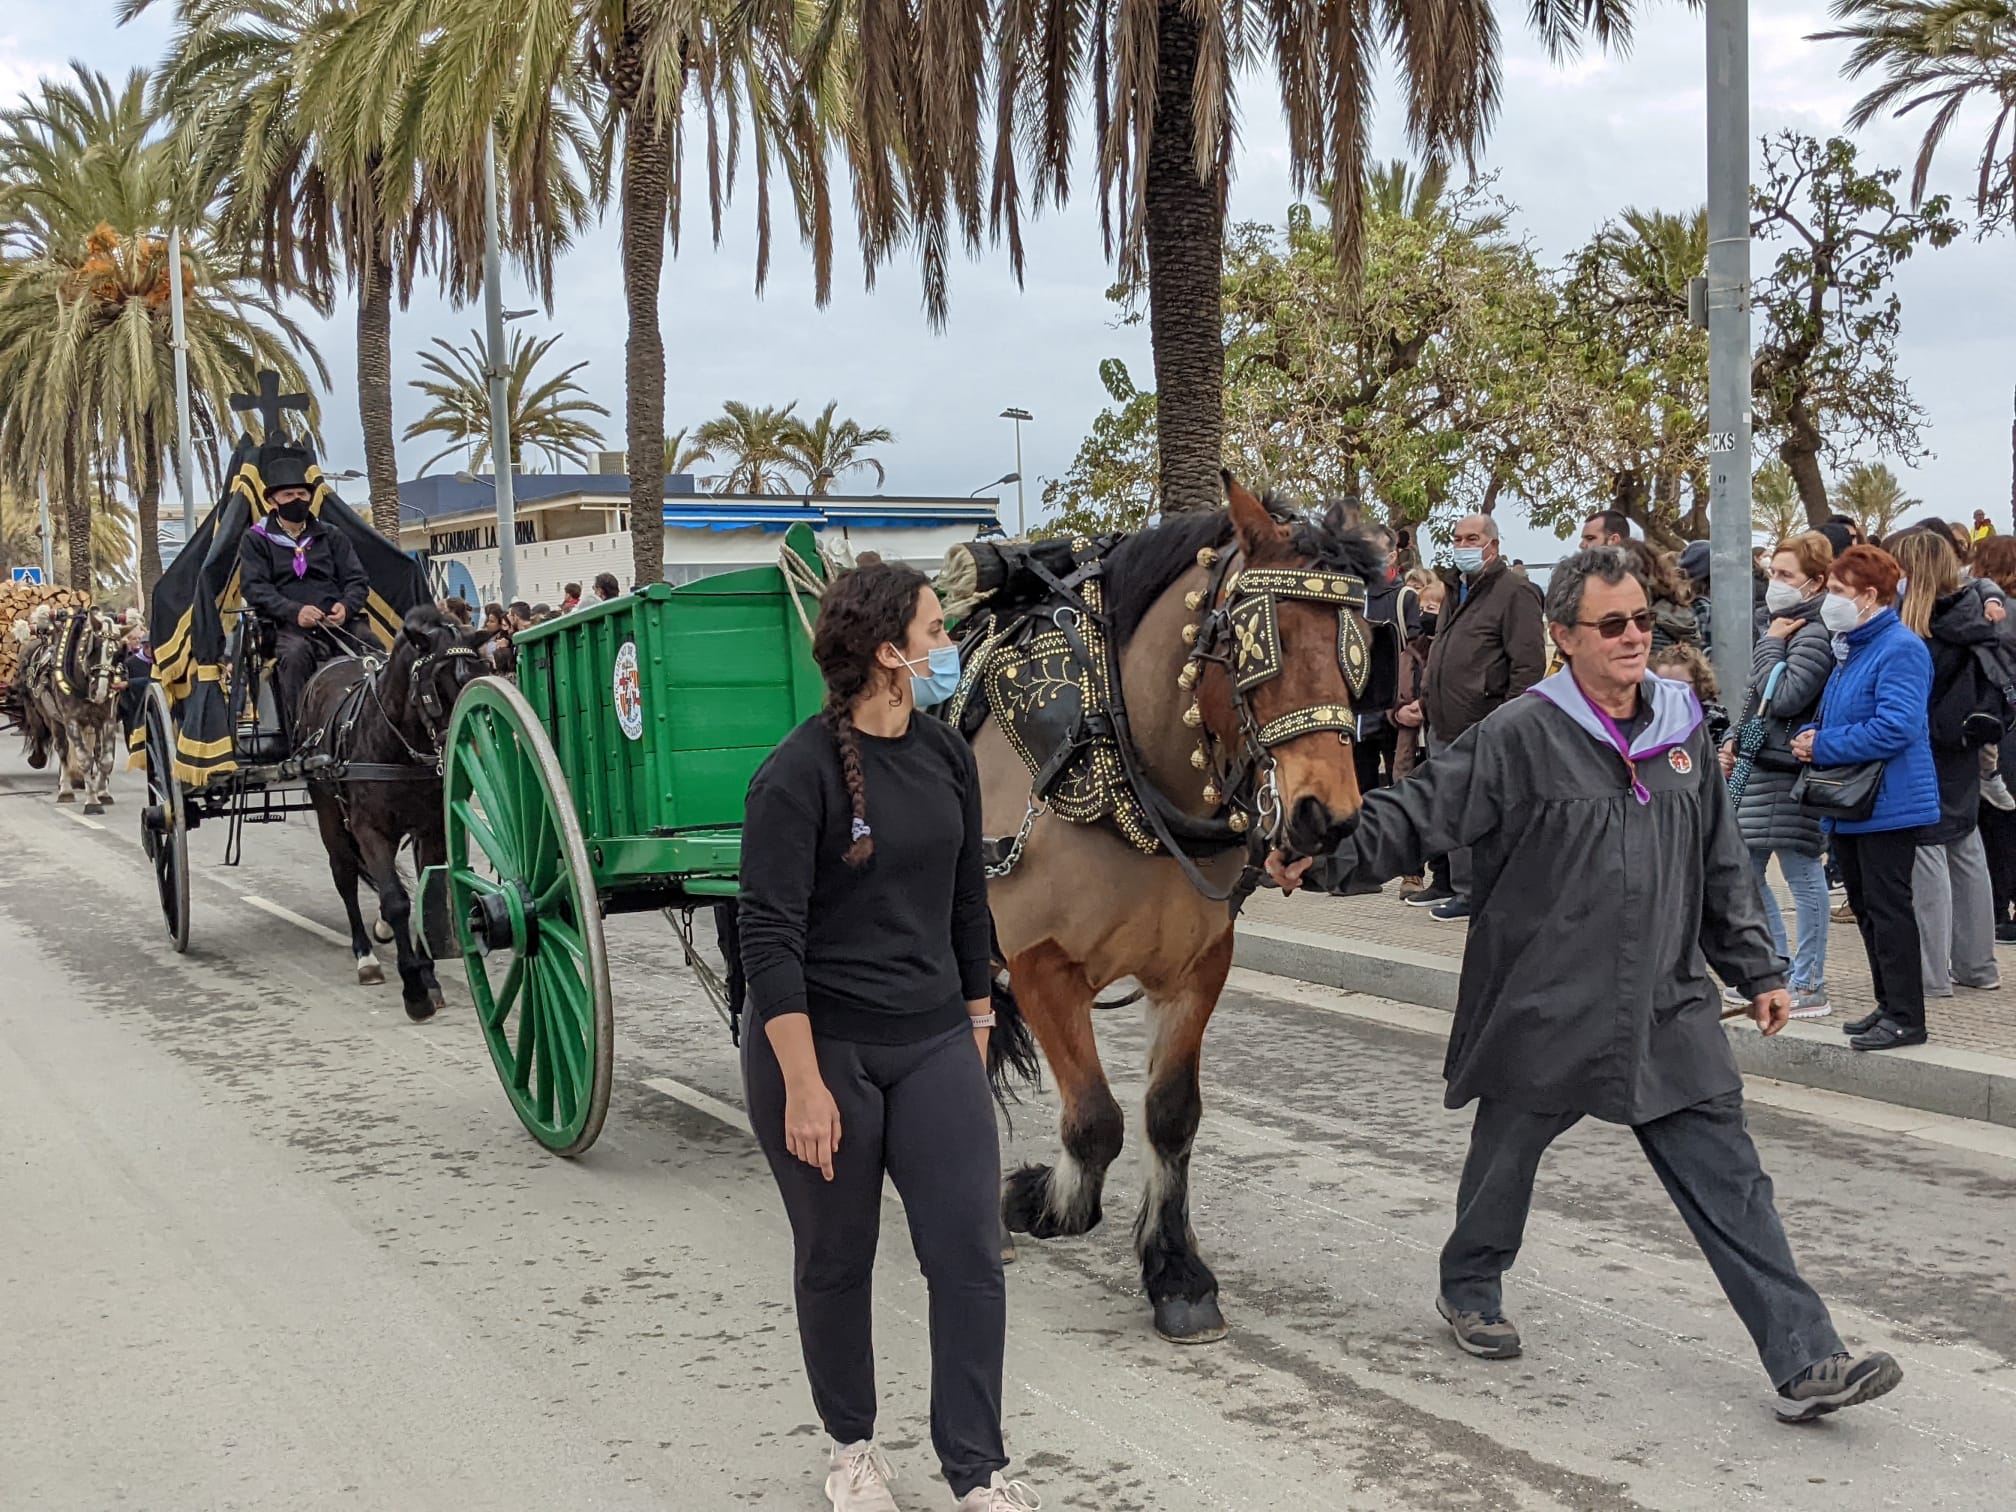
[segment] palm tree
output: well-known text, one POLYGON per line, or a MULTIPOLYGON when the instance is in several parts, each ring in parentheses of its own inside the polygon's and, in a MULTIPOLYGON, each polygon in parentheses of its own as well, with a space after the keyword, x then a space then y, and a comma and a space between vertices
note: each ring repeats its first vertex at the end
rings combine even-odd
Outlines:
POLYGON ((800 473, 805 489, 813 496, 824 496, 831 481, 849 472, 872 468, 879 488, 886 480, 886 473, 880 461, 866 454, 869 447, 894 443, 894 434, 886 428, 865 428, 852 419, 834 421, 838 401, 830 401, 813 422, 795 421, 784 439, 790 466, 800 473))
POLYGON ((1769 533, 1775 542, 1808 529, 1807 514, 1790 470, 1782 460, 1774 457, 1757 468, 1752 477, 1753 518, 1755 527, 1769 533))
POLYGON ((699 463, 712 460, 712 452, 697 440, 689 441, 687 429, 682 428, 666 435, 663 442, 663 464, 668 475, 690 473, 699 463))
POLYGON ((700 426, 694 437, 715 459, 728 461, 728 469, 719 479, 716 492, 755 494, 785 492, 786 474, 798 469, 792 444, 800 423, 794 418, 795 402, 779 408, 751 405, 733 400, 725 402, 723 415, 700 426))
MULTIPOLYGON (((991 228, 1021 272, 1025 158, 1033 202, 1061 204, 1069 195, 1076 110, 1090 92, 1106 245, 1126 284, 1147 286, 1160 438, 1160 495, 1165 511, 1211 507, 1219 501, 1223 410, 1222 253, 1239 81, 1270 77, 1279 83, 1295 191, 1324 197, 1341 264, 1357 266, 1365 215, 1370 103, 1381 68, 1391 62, 1400 76, 1412 147, 1423 158, 1472 161, 1498 105, 1497 27, 1486 0, 1340 0, 1325 5, 1246 4, 1239 0, 1134 0, 1130 4, 1056 5, 1044 0, 961 6, 950 19, 937 7, 861 4, 827 25, 815 43, 862 61, 846 73, 847 133, 865 252, 872 265, 914 237, 921 245, 929 313, 943 317, 945 267, 956 239, 974 246, 991 228)), ((1629 37, 1629 0, 1534 5, 1534 20, 1556 54, 1572 50, 1586 30, 1605 42, 1629 37)))
POLYGON ((1868 540, 1876 541, 1889 534, 1905 514, 1919 507, 1922 501, 1905 495, 1901 483, 1884 464, 1855 463, 1844 478, 1837 481, 1831 502, 1835 510, 1855 520, 1868 540))
POLYGON ((1843 72, 1853 79, 1880 68, 1887 77, 1858 102, 1848 121, 1857 130, 1887 111, 1899 116, 1933 106, 1920 146, 1912 183, 1913 205, 1920 203, 1936 153, 1957 116, 1971 102, 1987 106, 1990 114, 1978 165, 1975 205, 1984 221, 2008 218, 2016 209, 2016 7, 2007 0, 1835 0, 1833 16, 1847 24, 1809 39, 1856 43, 1843 72))
POLYGON ((451 159, 466 153, 491 121, 498 122, 501 150, 514 176, 552 151, 557 115, 581 107, 593 111, 597 132, 589 157, 592 183, 602 201, 619 205, 627 321, 626 440, 631 496, 634 581, 653 582, 663 578, 662 497, 665 367, 659 300, 666 235, 677 250, 686 191, 685 113, 690 105, 704 143, 693 164, 704 169, 709 218, 716 238, 739 172, 753 167, 758 195, 756 287, 765 282, 771 245, 769 187, 782 169, 800 230, 813 250, 816 298, 829 296, 833 221, 824 168, 830 85, 805 74, 793 54, 809 12, 798 0, 561 0, 374 0, 371 20, 387 57, 424 40, 420 67, 402 96, 363 79, 365 111, 409 120, 418 157, 451 159))
MULTIPOLYGON (((0 456, 10 477, 26 490, 40 473, 64 501, 68 554, 80 579, 89 576, 98 547, 91 512, 111 506, 109 489, 93 505, 92 482, 122 473, 139 499, 139 582, 144 595, 159 575, 158 507, 175 427, 168 256, 162 229, 187 213, 177 196, 179 168, 145 108, 146 76, 136 71, 120 87, 79 67, 72 82, 45 81, 38 95, 0 114, 0 456)), ((307 387, 300 353, 328 380, 306 334, 248 279, 222 272, 207 225, 190 224, 182 264, 193 430, 216 480, 219 436, 230 425, 229 394, 249 386, 255 370, 270 366, 292 385, 307 387)))
MULTIPOLYGON (((609 416, 605 408, 589 399, 573 376, 588 364, 581 361, 554 375, 540 377, 537 366, 558 342, 558 335, 538 339, 513 330, 506 372, 506 398, 512 444, 511 469, 521 470, 525 449, 541 451, 553 468, 570 459, 585 465, 600 439, 600 431, 582 418, 586 415, 609 416)), ((474 330, 466 347, 437 337, 420 360, 431 376, 408 384, 432 400, 429 410, 403 433, 407 441, 427 435, 446 437, 450 443, 420 467, 421 474, 457 450, 470 450, 469 468, 483 471, 490 456, 490 408, 484 341, 474 330)))
MULTIPOLYGON (((1431 158, 1417 170, 1404 158, 1373 166, 1367 174, 1365 213, 1426 224, 1447 218, 1446 200, 1449 186, 1449 166, 1444 160, 1431 158)), ((1482 243, 1500 238, 1510 226, 1510 216, 1501 209, 1489 209, 1467 219, 1460 229, 1482 243)))

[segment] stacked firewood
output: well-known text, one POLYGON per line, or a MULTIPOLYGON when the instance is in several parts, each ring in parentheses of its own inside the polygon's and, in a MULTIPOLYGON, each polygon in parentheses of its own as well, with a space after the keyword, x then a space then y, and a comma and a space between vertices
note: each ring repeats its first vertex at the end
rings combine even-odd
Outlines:
POLYGON ((10 582, 0 584, 0 685, 11 680, 25 645, 14 632, 16 622, 26 623, 37 606, 48 605, 51 609, 85 607, 89 602, 89 595, 80 590, 10 582))

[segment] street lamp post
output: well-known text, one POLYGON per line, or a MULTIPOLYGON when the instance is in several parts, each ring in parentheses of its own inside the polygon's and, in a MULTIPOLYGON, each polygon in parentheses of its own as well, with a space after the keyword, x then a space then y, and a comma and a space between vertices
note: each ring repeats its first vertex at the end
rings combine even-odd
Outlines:
POLYGON ((178 482, 182 505, 183 530, 185 539, 194 522, 195 504, 194 473, 185 306, 181 262, 181 236, 178 226, 170 230, 169 255, 171 331, 177 414, 178 482))
POLYGON ((485 228, 484 267, 487 338, 487 370, 499 548, 499 583, 501 596, 507 604, 517 599, 517 579, 515 559, 515 513, 504 335, 505 313, 502 306, 500 233, 494 124, 486 134, 485 228))
POLYGON ((1026 517, 1020 427, 1023 422, 1033 420, 1031 413, 1023 408, 1010 406, 1001 412, 1000 418, 1007 418, 1014 422, 1016 447, 1016 467, 1013 476, 1017 486, 1017 499, 1018 537, 1026 537, 1026 517))
POLYGON ((37 473, 38 514, 43 582, 46 587, 55 585, 53 534, 48 497, 46 473, 37 473))
POLYGON ((1717 676, 1723 688, 1740 691, 1750 679, 1752 632, 1751 360, 1750 331, 1748 0, 1706 0, 1708 238, 1706 292, 1709 338, 1709 441, 1712 634, 1717 676))

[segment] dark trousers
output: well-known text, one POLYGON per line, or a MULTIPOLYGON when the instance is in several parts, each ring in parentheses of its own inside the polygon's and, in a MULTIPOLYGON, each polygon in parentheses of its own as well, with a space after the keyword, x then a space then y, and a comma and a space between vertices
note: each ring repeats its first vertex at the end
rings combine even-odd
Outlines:
POLYGON ((821 1038, 816 1043, 822 1075, 838 1107, 842 1132, 832 1182, 785 1149, 785 1091, 780 1067, 764 1030, 754 1023, 744 1036, 743 1065, 750 1120, 782 1194, 794 1237, 796 1302, 802 1350, 816 1410, 830 1435, 842 1445, 873 1437, 877 1405, 872 1344, 871 1288, 886 1171, 903 1200, 914 1249, 928 1285, 931 1356, 931 1435, 946 1478, 958 1498, 985 1484, 1008 1463, 1002 1440, 1001 1401, 1006 1315, 1001 1245, 999 1152, 993 1105, 972 1032, 963 1027, 912 1046, 858 1045, 821 1038))
POLYGON ((1360 736, 1353 746, 1357 785, 1362 795, 1388 785, 1392 782, 1393 761, 1400 731, 1389 723, 1384 723, 1373 733, 1360 736))
POLYGON ((1979 807, 1979 826, 1988 861, 1995 922, 1999 925, 2012 919, 2012 905, 2016 905, 2016 812, 2006 812, 1984 801, 1979 807))
POLYGON ((1876 1005, 1886 1016, 1908 1031, 1926 1028, 1920 930, 1914 904, 1913 877, 1917 848, 1914 830, 1847 835, 1838 833, 1833 838, 1834 850, 1869 962, 1876 1005))
MULTIPOLYGON (((1703 1251, 1732 1306, 1749 1331, 1771 1381, 1778 1386, 1842 1348, 1824 1303, 1798 1273, 1774 1201, 1773 1190, 1745 1125, 1741 1092, 1730 1092, 1634 1128, 1645 1155, 1703 1251)), ((1500 1308, 1502 1273, 1512 1266, 1521 1245, 1540 1158, 1554 1139, 1578 1122, 1581 1114, 1537 1114, 1485 1097, 1478 1102, 1471 1143, 1459 1188, 1456 1225, 1441 1254, 1441 1284, 1444 1298, 1457 1310, 1496 1313, 1500 1308)))
POLYGON ((335 648, 327 638, 293 624, 276 627, 273 669, 276 703, 286 729, 291 732, 298 722, 302 694, 317 668, 336 655, 335 648))

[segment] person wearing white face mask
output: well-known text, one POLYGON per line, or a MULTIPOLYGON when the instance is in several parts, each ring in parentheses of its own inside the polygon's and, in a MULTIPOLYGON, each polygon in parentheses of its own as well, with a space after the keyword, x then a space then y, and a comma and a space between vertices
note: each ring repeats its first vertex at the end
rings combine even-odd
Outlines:
MULTIPOLYGON (((1421 710, 1425 717, 1430 755, 1452 744, 1471 727, 1539 682, 1546 672, 1546 649, 1541 598, 1513 576, 1500 553, 1498 525, 1490 515, 1478 514, 1459 520, 1451 543, 1461 585, 1445 601, 1423 679, 1421 710)), ((1433 908, 1437 920, 1468 919, 1469 852, 1433 859, 1430 886, 1403 896, 1409 906, 1433 908)))
POLYGON ((1899 619, 1893 605, 1901 572, 1895 559, 1877 547, 1851 546, 1832 566, 1820 611, 1823 622, 1844 641, 1845 658, 1829 680, 1815 723, 1801 730, 1790 743, 1793 756, 1818 768, 1850 769, 1881 763, 1880 782, 1867 817, 1829 821, 1835 851, 1870 963, 1876 1011, 1845 1026, 1854 1049, 1876 1051, 1926 1043, 1920 931, 1914 907, 1913 879, 1919 830, 1940 819, 1939 793, 1927 723, 1933 668, 1927 645, 1899 619))
POLYGON ((1783 540, 1770 558, 1766 603, 1772 619, 1753 647, 1752 687, 1748 707, 1720 754, 1725 777, 1733 771, 1747 727, 1756 750, 1736 804, 1739 826, 1762 892, 1767 921, 1779 953, 1792 961, 1789 976, 1793 1017, 1823 1017, 1832 1010, 1825 983, 1829 911, 1821 822, 1800 808, 1791 793, 1801 764, 1791 755, 1791 735, 1813 717, 1836 664, 1830 632, 1820 619, 1834 550, 1825 536, 1810 532, 1783 540), (1768 882, 1768 867, 1774 855, 1796 905, 1796 955, 1789 946, 1784 919, 1768 882), (1760 727, 1749 727, 1759 716, 1760 698, 1768 689, 1769 701, 1760 727))

